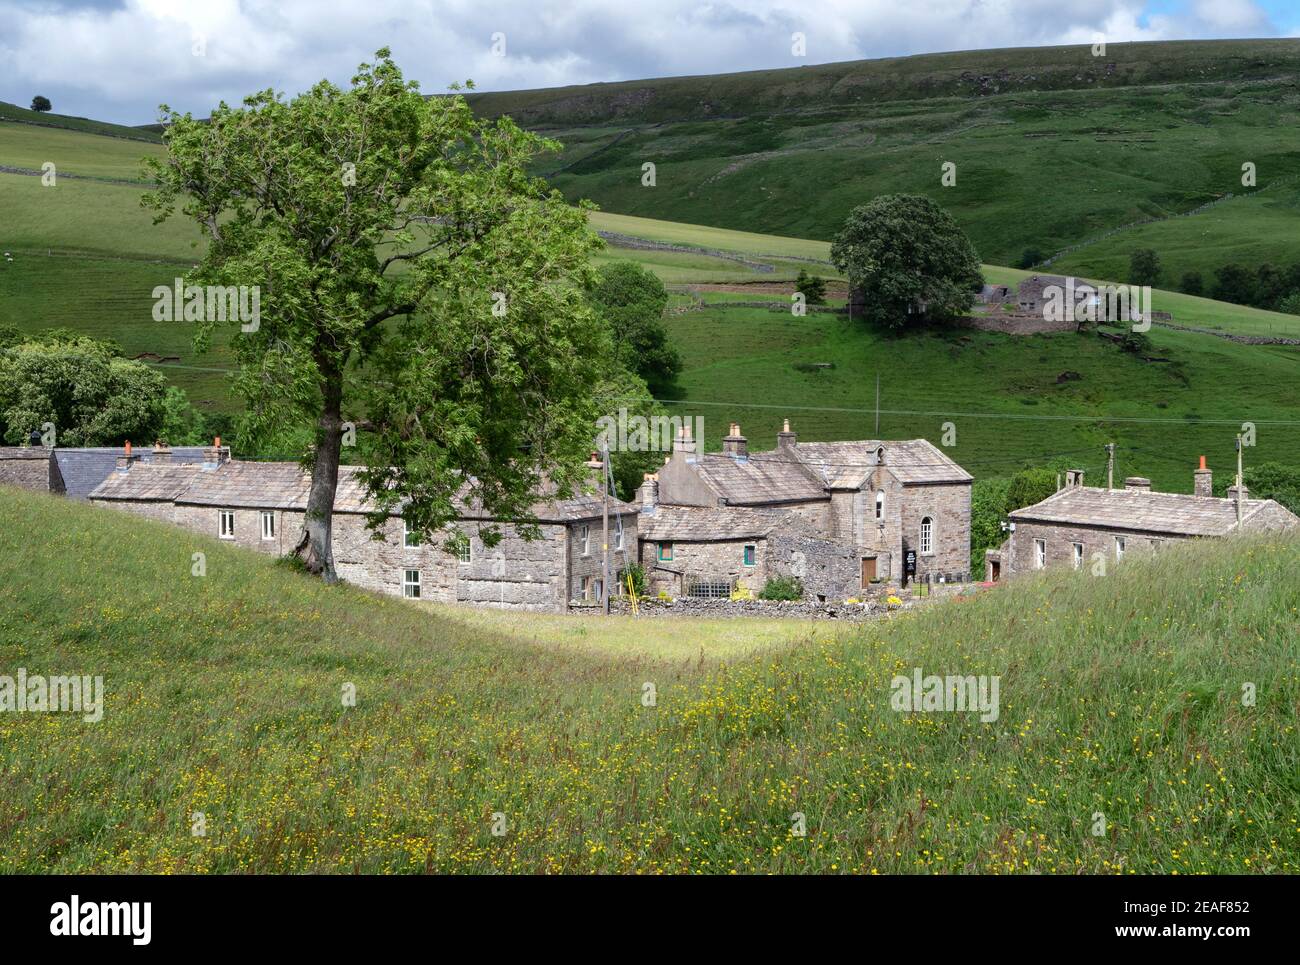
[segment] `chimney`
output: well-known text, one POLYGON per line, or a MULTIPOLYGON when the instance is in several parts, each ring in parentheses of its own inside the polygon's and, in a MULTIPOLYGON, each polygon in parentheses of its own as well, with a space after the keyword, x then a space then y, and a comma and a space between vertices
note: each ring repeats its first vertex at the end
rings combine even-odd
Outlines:
MULTIPOLYGON (((1235 501, 1238 497, 1238 486, 1234 484, 1227 489, 1227 497, 1235 501)), ((1249 488, 1243 483, 1240 488, 1240 497, 1242 501, 1249 499, 1249 488)))
POLYGON ((42 437, 40 431, 34 428, 30 433, 25 444, 25 447, 34 447, 42 445, 42 437))
POLYGON ((1125 489, 1132 491, 1151 492, 1151 482, 1149 478, 1136 476, 1131 476, 1125 478, 1125 489))
POLYGON ((783 430, 778 434, 777 441, 777 446, 779 451, 786 451, 795 448, 797 444, 797 434, 790 429, 790 423, 787 417, 783 422, 783 430))
POLYGON ((655 509, 658 501, 659 489, 659 483, 657 474, 645 473, 642 485, 638 489, 637 493, 641 513, 652 513, 655 509))
POLYGON ((730 455, 739 461, 745 461, 747 457, 747 439, 741 433, 738 423, 731 423, 729 434, 722 441, 724 454, 730 455))
POLYGON ((229 459, 229 452, 221 446, 221 439, 217 435, 212 446, 203 448, 203 468, 208 469, 214 469, 229 459))
POLYGON ((172 463, 172 452, 170 448, 160 441, 156 441, 153 448, 151 459, 151 463, 157 465, 165 465, 172 463))
POLYGON ((1084 484, 1084 469, 1068 469, 1066 472, 1066 488, 1082 488, 1084 484))
POLYGON ((1194 492, 1195 496, 1212 497, 1212 471, 1207 468, 1205 455, 1201 455, 1198 469, 1194 471, 1194 492))
MULTIPOLYGON (((675 441, 674 452, 681 452, 687 456, 692 458, 696 452, 696 443, 692 438, 689 422, 686 422, 681 428, 675 441)), ((693 462, 693 458, 688 459, 693 462)))
POLYGON ((123 452, 116 457, 116 470, 123 472, 127 471, 131 465, 139 460, 139 456, 133 453, 130 441, 125 441, 123 452))

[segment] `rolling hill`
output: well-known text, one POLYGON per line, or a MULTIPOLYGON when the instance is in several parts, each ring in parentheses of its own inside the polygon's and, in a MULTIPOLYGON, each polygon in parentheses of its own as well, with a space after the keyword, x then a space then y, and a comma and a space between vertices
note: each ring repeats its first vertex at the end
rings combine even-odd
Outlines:
MULTIPOLYGON (((1221 253, 1246 262, 1292 263, 1300 190, 1300 148, 1277 133, 1300 122, 1300 40, 1118 44, 1095 58, 1088 47, 977 51, 711 76, 635 81, 550 90, 471 95, 477 110, 490 115, 504 112, 563 141, 566 150, 541 170, 571 198, 585 197, 620 213, 828 241, 853 206, 877 194, 899 192, 930 194, 957 218, 986 262, 1013 265, 1031 247, 1050 254, 1132 223, 1175 216, 1233 196, 1210 217, 1164 230, 1186 233, 1170 239, 1151 229, 1165 259, 1167 287, 1188 270, 1212 271, 1221 253), (1242 187, 1244 162, 1257 166, 1257 188, 1242 187), (941 165, 956 164, 956 185, 940 186, 941 165), (656 164, 656 185, 642 187, 642 164, 656 164)), ((1065 264, 1081 273, 1115 277, 1118 265, 1106 245, 1065 264)))
MULTIPOLYGON (((933 331, 908 340, 885 336, 832 314, 790 315, 787 288, 751 288, 750 283, 787 283, 801 267, 834 276, 824 235, 794 236, 776 229, 798 206, 763 224, 720 225, 766 217, 771 193, 741 188, 749 168, 787 163, 778 150, 713 182, 720 208, 713 226, 630 214, 647 198, 673 209, 675 165, 661 166, 657 188, 639 188, 624 210, 592 214, 593 225, 612 240, 601 260, 632 258, 658 273, 676 292, 667 325, 686 362, 671 410, 705 417, 705 444, 716 447, 728 421, 739 420, 755 446, 771 445, 781 418, 791 417, 804 439, 938 435, 945 421, 958 428, 953 456, 981 478, 1008 474, 1023 466, 1070 460, 1100 474, 1104 442, 1119 444, 1118 473, 1147 475, 1161 488, 1187 492, 1196 458, 1204 453, 1221 473, 1234 464, 1233 437, 1246 420, 1257 424, 1260 445, 1247 459, 1300 465, 1294 430, 1300 411, 1300 346, 1247 344, 1159 327, 1150 332, 1153 362, 1125 353, 1093 335, 1007 336, 983 332, 933 331), (875 413, 877 377, 881 390, 879 422, 875 413)), ((61 177, 53 189, 28 174, 0 173, 0 246, 14 258, 0 263, 0 319, 32 331, 61 324, 119 340, 126 352, 172 359, 159 367, 201 407, 227 411, 237 405, 226 385, 231 360, 220 340, 207 355, 195 356, 185 324, 153 322, 151 291, 186 271, 203 244, 196 229, 178 218, 158 227, 140 206, 139 158, 162 147, 71 127, 0 122, 0 164, 27 171, 54 159, 61 177)), ((1233 259, 1257 245, 1289 246, 1284 190, 1269 187, 1193 215, 1132 229, 1132 233, 1183 231, 1188 258, 1211 259, 1216 237, 1234 236, 1233 259)), ((1105 180, 1105 167, 1080 163, 1040 183, 1006 175, 981 203, 1007 204, 1020 197, 1027 211, 1015 214, 959 204, 966 166, 940 200, 980 229, 1028 239, 1041 221, 1027 212, 1074 204, 1085 187, 1105 180)), ((1150 102, 1138 58, 1121 48, 1129 73, 1075 88, 1038 84, 961 95, 962 110, 1001 109, 1002 97, 1071 97, 1100 110, 1141 112, 1150 102)), ((1154 308, 1172 312, 1177 324, 1238 335, 1300 337, 1300 319, 1157 290, 1154 308)), ((857 110, 914 118, 945 118, 954 91, 921 79, 925 65, 951 73, 966 54, 908 59, 911 82, 857 110)), ((701 169, 734 163, 702 152, 745 147, 726 133, 753 118, 654 122, 653 143, 695 151, 701 169)), ((1020 163, 997 131, 1032 145, 1060 138, 1031 136, 1059 123, 1090 124, 1088 112, 1038 117, 1015 109, 1003 122, 981 126, 989 157, 1020 163)), ((1156 45, 1141 52, 1175 86, 1228 69, 1201 64, 1202 53, 1255 50, 1255 46, 1156 45)), ((1071 252, 1058 267, 1105 280, 1122 270, 1127 231, 1071 252)), ((1269 77, 1286 69, 1295 44, 1262 43, 1260 58, 1226 56, 1241 91, 1274 83, 1269 77)), ((813 170, 799 176, 799 191, 843 193, 845 202, 898 186, 861 171, 842 184, 813 170)), ((772 81, 753 102, 788 111, 762 121, 785 125, 812 95, 777 99, 776 71, 727 79, 730 85, 772 81)), ((1275 127, 1255 126, 1249 91, 1233 114, 1204 119, 1226 141, 1241 124, 1255 137, 1278 145, 1275 127)), ((565 129, 565 158, 583 155, 613 127, 596 125, 565 129)), ((529 92, 510 102, 504 95, 479 95, 478 109, 530 110, 555 92, 529 92)), ((594 189, 615 167, 591 174, 556 173, 556 182, 594 189)), ((987 280, 1014 283, 1026 273, 989 263, 987 280)), ((806 70, 841 84, 854 64, 806 70)), ((1097 135, 1115 156, 1150 149, 1097 135)), ((682 206, 709 218, 709 199, 686 193, 682 206)), ((916 131, 899 122, 896 149, 874 144, 892 158, 916 131)), ((821 156, 800 133, 791 139, 810 161, 821 156)), ((985 72, 1004 52, 993 51, 970 69, 985 72)), ((1184 95, 1168 91, 1156 100, 1170 110, 1184 95)), ((1177 149, 1193 159, 1212 139, 1177 149)), ((1166 123, 1158 140, 1178 137, 1187 133, 1166 123)), ((709 80, 689 78, 661 83, 689 87, 709 80)), ((1049 60, 1075 54, 1057 50, 1033 54, 1049 60)), ((1143 159, 1162 178, 1165 159, 1143 159)))

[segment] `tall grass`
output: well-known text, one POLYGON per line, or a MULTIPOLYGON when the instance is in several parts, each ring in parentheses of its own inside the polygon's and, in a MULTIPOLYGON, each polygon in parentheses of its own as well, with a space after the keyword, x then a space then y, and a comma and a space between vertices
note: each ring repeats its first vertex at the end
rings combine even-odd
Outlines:
POLYGON ((639 643, 622 627, 607 647, 530 640, 503 620, 493 627, 343 587, 326 588, 259 557, 163 526, 51 498, 4 491, 0 506, 0 672, 104 674, 108 696, 103 721, 90 725, 74 714, 0 714, 0 871, 1027 872, 1295 872, 1300 862, 1300 744, 1297 739, 1300 544, 1280 539, 1183 546, 1151 559, 1131 559, 1105 579, 1061 571, 820 641, 792 623, 790 645, 729 663, 656 659, 663 623, 647 620, 639 643), (927 673, 999 675, 1001 703, 996 723, 965 714, 903 714, 890 710, 890 679, 920 666, 927 673), (191 553, 206 552, 207 577, 191 577, 191 553), (356 685, 356 706, 343 706, 342 686, 356 685), (1255 705, 1242 705, 1245 685, 1255 685, 1255 705))

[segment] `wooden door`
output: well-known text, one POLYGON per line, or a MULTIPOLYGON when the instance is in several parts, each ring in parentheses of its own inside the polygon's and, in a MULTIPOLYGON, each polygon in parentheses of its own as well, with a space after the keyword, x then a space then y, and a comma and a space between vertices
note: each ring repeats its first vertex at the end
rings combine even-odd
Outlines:
POLYGON ((861 558, 861 585, 864 590, 876 579, 877 573, 877 558, 861 558))

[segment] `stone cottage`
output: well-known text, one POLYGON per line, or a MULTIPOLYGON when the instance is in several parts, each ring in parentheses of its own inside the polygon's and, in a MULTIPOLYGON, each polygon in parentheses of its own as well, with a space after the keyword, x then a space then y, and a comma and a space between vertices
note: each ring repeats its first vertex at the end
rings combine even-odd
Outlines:
MULTIPOLYGON (((480 527, 497 522, 466 505, 450 528, 464 535, 457 552, 426 543, 407 529, 400 515, 392 515, 376 533, 366 526, 366 515, 373 507, 358 477, 358 466, 341 468, 333 518, 333 551, 339 577, 372 590, 427 600, 474 603, 526 610, 567 610, 571 601, 600 599, 602 584, 601 499, 587 495, 539 500, 531 509, 542 538, 526 541, 509 521, 500 526, 503 538, 490 548, 479 535, 480 527)), ((210 447, 202 464, 125 463, 89 495, 91 502, 163 521, 252 550, 278 556, 291 554, 300 534, 311 478, 297 463, 231 461, 228 452, 210 447)), ((638 513, 632 505, 611 499, 610 527, 612 568, 615 572, 636 558, 638 513)))
POLYGON ((1300 518, 1273 500, 1250 499, 1245 488, 1229 487, 1227 499, 1212 496, 1212 474, 1203 457, 1194 475, 1194 494, 1152 492, 1150 479, 1129 476, 1122 490, 1084 486, 1082 470, 1069 470, 1064 487, 1040 502, 1009 513, 1010 536, 999 549, 986 551, 986 571, 994 581, 1051 566, 1068 565, 1078 569, 1094 566, 1098 559, 1117 564, 1133 553, 1156 552, 1171 541, 1205 537, 1224 537, 1235 533, 1285 530, 1300 527, 1300 518))
POLYGON ((639 492, 641 506, 638 527, 642 568, 646 571, 649 594, 665 593, 672 597, 727 597, 736 589, 757 594, 772 577, 798 577, 811 598, 840 601, 860 593, 857 552, 851 544, 819 536, 810 522, 792 513, 767 512, 739 507, 717 507, 658 504, 658 478, 648 475, 639 492))
MULTIPOLYGON (((677 441, 673 453, 656 475, 655 505, 737 510, 794 517, 806 523, 808 535, 837 544, 832 553, 828 543, 822 550, 838 558, 846 548, 855 560, 852 588, 858 592, 878 581, 926 580, 960 583, 969 577, 971 475, 936 447, 924 439, 800 443, 786 419, 775 450, 751 453, 737 423, 732 424, 721 453, 699 453, 686 428, 677 441)), ((839 563, 829 564, 833 586, 844 588, 839 563)), ((667 524, 655 524, 656 541, 672 541, 667 524)))

